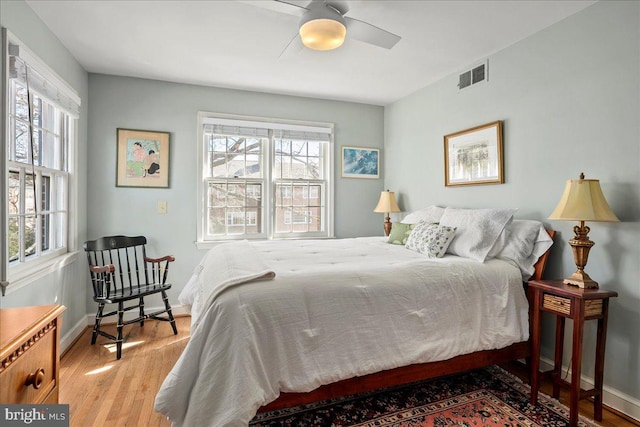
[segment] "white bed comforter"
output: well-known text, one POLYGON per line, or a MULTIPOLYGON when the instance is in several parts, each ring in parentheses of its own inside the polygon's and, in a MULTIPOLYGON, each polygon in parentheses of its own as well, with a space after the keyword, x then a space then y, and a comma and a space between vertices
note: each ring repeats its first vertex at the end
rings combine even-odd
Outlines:
POLYGON ((519 269, 512 263, 496 259, 482 263, 453 256, 433 260, 377 237, 324 241, 283 241, 247 243, 247 255, 257 263, 256 271, 265 266, 276 273, 273 280, 219 286, 202 282, 208 270, 220 268, 216 261, 226 252, 223 244, 213 249, 217 255, 204 257, 211 260, 198 269, 181 295, 181 302, 201 304, 193 321, 190 341, 156 396, 155 409, 169 417, 176 426, 246 426, 261 406, 276 399, 280 392, 304 392, 338 380, 416 363, 444 360, 475 351, 500 348, 528 339, 528 306, 519 269))

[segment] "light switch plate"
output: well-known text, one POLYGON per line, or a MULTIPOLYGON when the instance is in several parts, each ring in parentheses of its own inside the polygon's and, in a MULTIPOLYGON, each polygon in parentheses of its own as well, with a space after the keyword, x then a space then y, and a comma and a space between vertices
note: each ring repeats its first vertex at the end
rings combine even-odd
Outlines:
POLYGON ((159 201, 157 205, 157 208, 158 214, 166 214, 167 212, 167 202, 165 201, 159 201))

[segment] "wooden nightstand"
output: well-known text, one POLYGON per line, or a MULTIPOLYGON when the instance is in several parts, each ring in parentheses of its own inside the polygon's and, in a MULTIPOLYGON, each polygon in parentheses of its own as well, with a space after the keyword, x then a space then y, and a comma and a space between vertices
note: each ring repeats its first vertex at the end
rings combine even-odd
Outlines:
POLYGON ((603 374, 609 298, 618 296, 617 292, 600 289, 582 289, 575 286, 563 284, 561 280, 553 281, 542 280, 538 281, 528 281, 530 295, 532 324, 531 387, 531 404, 537 403, 540 375, 551 374, 553 385, 553 398, 559 398, 560 386, 570 387, 570 427, 577 426, 578 416, 578 400, 594 396, 594 418, 598 421, 602 421, 602 406, 603 374), (598 319, 594 383, 594 388, 590 390, 581 390, 580 385, 584 322, 593 319, 598 319), (554 369, 541 374, 539 361, 541 341, 541 314, 543 310, 556 315, 556 323, 554 369), (572 372, 571 384, 561 378, 565 321, 566 317, 573 320, 573 332, 571 366, 572 372))
POLYGON ((0 403, 7 404, 29 404, 58 403, 59 379, 59 348, 61 316, 66 307, 59 305, 40 306, 0 309, 0 382, 2 386, 0 390, 0 403))

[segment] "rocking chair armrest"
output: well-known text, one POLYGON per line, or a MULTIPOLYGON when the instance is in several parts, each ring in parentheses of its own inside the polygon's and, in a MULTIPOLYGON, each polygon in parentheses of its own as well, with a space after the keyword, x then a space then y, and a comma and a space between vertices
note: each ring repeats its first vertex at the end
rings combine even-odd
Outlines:
POLYGON ((115 271, 115 267, 112 263, 108 265, 104 266, 95 266, 93 265, 89 266, 90 271, 97 274, 101 273, 105 273, 107 272, 112 273, 115 271))
POLYGON ((155 258, 145 257, 145 261, 148 262, 153 263, 157 263, 165 261, 169 262, 173 262, 175 261, 175 257, 172 255, 168 255, 160 258, 155 258))

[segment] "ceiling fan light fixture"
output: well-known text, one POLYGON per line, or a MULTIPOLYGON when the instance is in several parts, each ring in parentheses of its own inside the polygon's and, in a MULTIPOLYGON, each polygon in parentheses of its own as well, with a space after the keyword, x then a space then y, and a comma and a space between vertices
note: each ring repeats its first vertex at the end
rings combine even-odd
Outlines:
POLYGON ((343 22, 332 18, 318 18, 308 20, 300 25, 299 33, 303 44, 310 49, 319 50, 331 50, 340 47, 344 42, 346 35, 346 28, 343 22))

